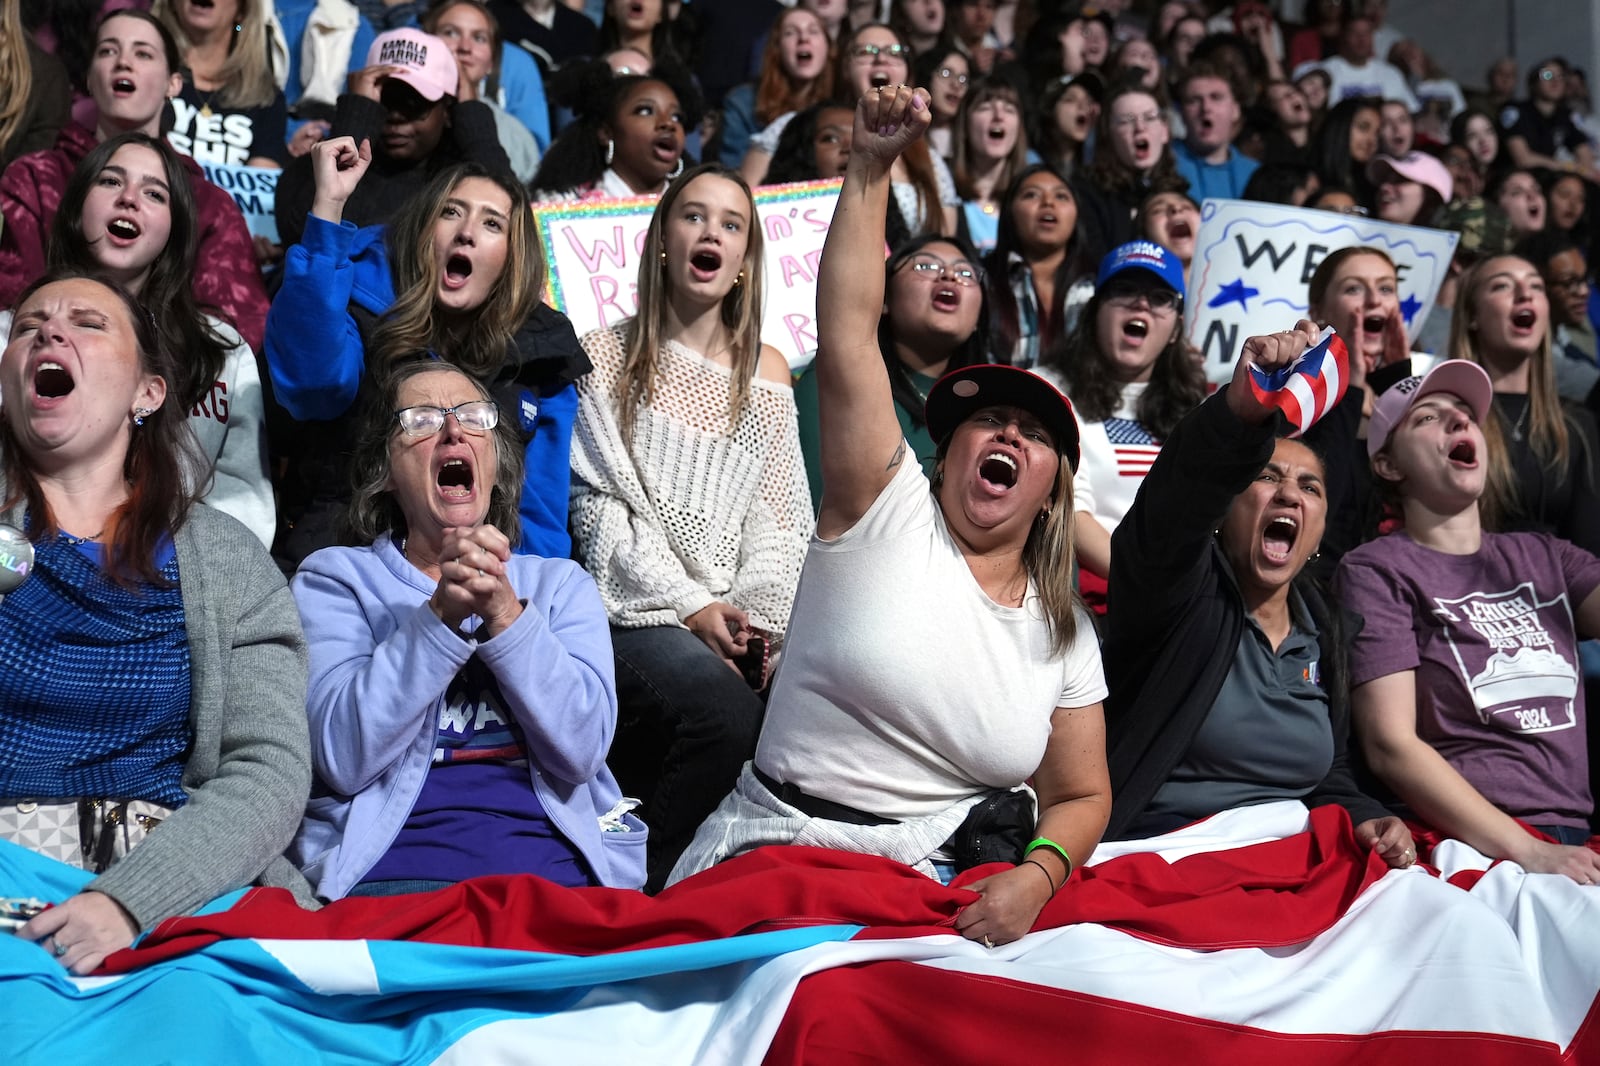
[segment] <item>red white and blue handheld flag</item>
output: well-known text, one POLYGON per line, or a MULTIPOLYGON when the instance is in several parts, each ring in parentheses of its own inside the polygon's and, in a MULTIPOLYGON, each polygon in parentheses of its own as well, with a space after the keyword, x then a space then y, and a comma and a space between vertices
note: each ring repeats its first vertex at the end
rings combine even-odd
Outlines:
POLYGON ((1253 366, 1250 371, 1252 393, 1259 403, 1282 410, 1295 430, 1289 435, 1300 436, 1338 404, 1347 389, 1349 358, 1345 344, 1331 327, 1325 327, 1318 343, 1288 366, 1268 372, 1253 366))

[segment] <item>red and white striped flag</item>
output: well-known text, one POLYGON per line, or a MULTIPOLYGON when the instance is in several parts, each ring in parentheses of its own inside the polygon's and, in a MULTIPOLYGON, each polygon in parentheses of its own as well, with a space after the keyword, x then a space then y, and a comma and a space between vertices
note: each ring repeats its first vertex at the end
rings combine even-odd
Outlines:
POLYGON ((1290 436, 1300 436, 1338 404, 1347 389, 1349 358, 1345 344, 1331 327, 1325 327, 1318 344, 1307 350, 1291 365, 1268 372, 1253 366, 1250 372, 1252 393, 1258 402, 1282 410, 1295 429, 1290 436))

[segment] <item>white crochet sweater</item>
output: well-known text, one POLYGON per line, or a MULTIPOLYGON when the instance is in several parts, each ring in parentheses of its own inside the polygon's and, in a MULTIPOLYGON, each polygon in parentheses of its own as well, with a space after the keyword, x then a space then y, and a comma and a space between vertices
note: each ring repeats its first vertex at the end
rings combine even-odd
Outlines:
POLYGON ((597 583, 612 624, 627 628, 676 625, 717 599, 747 612, 751 625, 780 641, 786 627, 813 521, 808 486, 800 450, 793 391, 786 385, 755 378, 744 413, 730 434, 728 405, 731 371, 671 340, 664 345, 650 402, 639 407, 631 445, 623 438, 617 418, 616 388, 624 360, 623 332, 616 328, 591 331, 581 342, 595 369, 578 381, 579 405, 572 445, 571 521, 577 552, 597 583))

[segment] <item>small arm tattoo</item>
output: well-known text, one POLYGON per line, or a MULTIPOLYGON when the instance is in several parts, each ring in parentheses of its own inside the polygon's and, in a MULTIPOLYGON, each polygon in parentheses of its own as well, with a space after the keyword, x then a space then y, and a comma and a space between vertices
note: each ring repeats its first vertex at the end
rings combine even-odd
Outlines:
POLYGON ((906 449, 906 443, 903 438, 886 467, 886 472, 895 470, 903 460, 906 449))

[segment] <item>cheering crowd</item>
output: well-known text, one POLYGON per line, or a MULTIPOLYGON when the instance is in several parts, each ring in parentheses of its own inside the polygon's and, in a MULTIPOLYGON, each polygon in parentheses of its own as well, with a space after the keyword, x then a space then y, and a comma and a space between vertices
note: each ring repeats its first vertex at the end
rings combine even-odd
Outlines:
POLYGON ((943 881, 994 862, 956 928, 989 947, 1019 939, 1102 840, 1152 837, 1235 807, 1285 800, 1344 808, 1359 845, 1396 870, 1417 864, 1423 829, 1540 873, 1600 884, 1585 685, 1600 674, 1600 534, 1595 192, 1600 173, 1584 73, 1562 59, 1493 65, 1482 90, 1462 87, 1388 22, 1386 0, 1230 4, 859 0, 433 0, 6 0, 0 8, 0 293, 8 339, 0 369, 0 516, 34 551, 0 604, 0 836, 95 873, 87 887, 18 930, 82 975, 157 922, 247 883, 287 887, 309 908, 351 895, 409 895, 496 873, 653 893, 767 843, 885 855, 943 881), (1461 234, 1424 332, 1408 335, 1395 258, 1367 244, 1327 253, 1306 284, 1307 320, 1253 323, 1226 385, 1211 387, 1182 329, 1205 199, 1255 200, 1461 234), (634 317, 582 335, 544 300, 548 269, 530 204, 656 196, 640 255, 634 317), (817 351, 799 373, 762 338, 764 236, 753 188, 841 178, 817 280, 817 351), (1293 438, 1274 393, 1318 357, 1338 360, 1343 399, 1293 438), (276 234, 256 231, 200 164, 276 168, 276 234))

